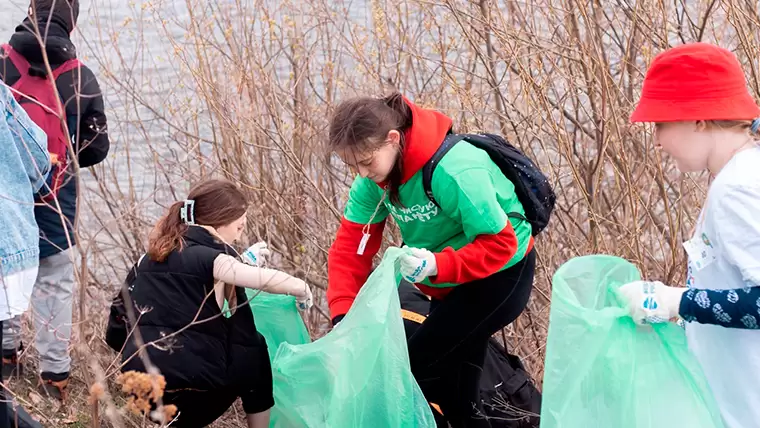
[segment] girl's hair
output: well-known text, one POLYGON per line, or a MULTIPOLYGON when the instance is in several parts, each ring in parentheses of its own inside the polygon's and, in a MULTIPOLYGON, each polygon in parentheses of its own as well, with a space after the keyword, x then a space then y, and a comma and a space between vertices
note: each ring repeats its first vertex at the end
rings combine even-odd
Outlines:
POLYGON ((754 124, 755 126, 755 122, 760 119, 755 119, 755 121, 752 120, 709 120, 705 121, 708 127, 717 128, 726 130, 730 129, 734 129, 746 131, 756 138, 760 137, 757 130, 752 128, 754 124))
MULTIPOLYGON (((195 224, 217 228, 231 223, 244 215, 248 206, 248 202, 242 191, 234 184, 226 180, 213 179, 202 182, 192 187, 187 199, 194 201, 193 215, 195 224)), ((183 237, 188 228, 187 224, 183 221, 180 214, 185 201, 179 201, 172 204, 165 215, 158 221, 149 237, 148 254, 151 259, 162 263, 172 251, 183 249, 183 237)))
POLYGON ((383 98, 360 97, 347 100, 339 104, 332 117, 329 127, 329 146, 332 151, 338 150, 375 151, 385 144, 388 133, 392 130, 396 130, 401 134, 399 155, 387 179, 388 185, 387 189, 389 200, 395 205, 401 205, 399 197, 399 188, 403 175, 403 153, 405 141, 405 133, 412 127, 412 112, 400 93, 395 93, 383 98))

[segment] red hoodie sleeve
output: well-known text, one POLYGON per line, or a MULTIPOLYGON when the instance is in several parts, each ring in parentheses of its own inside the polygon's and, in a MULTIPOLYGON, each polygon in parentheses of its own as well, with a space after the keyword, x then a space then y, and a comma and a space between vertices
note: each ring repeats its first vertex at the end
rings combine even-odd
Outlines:
POLYGON ((477 236, 473 241, 458 250, 448 247, 435 255, 439 274, 429 279, 434 284, 453 283, 462 284, 487 277, 497 272, 507 264, 517 252, 518 246, 517 237, 509 221, 506 226, 499 234, 486 234, 477 236))
POLYGON ((328 282, 327 297, 331 319, 347 313, 360 289, 367 279, 371 271, 373 258, 381 247, 385 221, 370 225, 370 237, 363 255, 356 254, 362 239, 364 225, 349 221, 344 217, 338 230, 336 238, 331 247, 328 254, 328 282))

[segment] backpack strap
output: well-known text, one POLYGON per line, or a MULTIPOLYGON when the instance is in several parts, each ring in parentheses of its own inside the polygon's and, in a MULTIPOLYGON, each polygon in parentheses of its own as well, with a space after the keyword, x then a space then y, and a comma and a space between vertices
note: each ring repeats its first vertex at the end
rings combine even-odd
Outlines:
POLYGON ((426 318, 425 316, 415 312, 409 310, 403 309, 401 309, 401 315, 403 319, 409 320, 415 322, 419 324, 422 324, 426 318))
POLYGON ((17 69, 22 76, 28 74, 27 71, 30 65, 28 61, 19 53, 8 44, 3 44, 2 47, 5 53, 5 56, 10 59, 12 63, 17 69))
MULTIPOLYGON (((17 88, 29 78, 29 73, 30 63, 18 52, 9 45, 11 44, 3 44, 2 48, 4 52, 4 56, 10 60, 10 61, 19 73, 20 77, 11 87, 15 89, 17 88)), ((17 100, 19 100, 18 93, 13 93, 17 100)))
POLYGON ((430 159, 424 166, 422 172, 423 188, 429 200, 435 204, 439 208, 441 208, 437 201, 436 201, 432 191, 432 178, 435 168, 444 156, 460 141, 465 138, 465 135, 459 134, 448 134, 437 150, 430 159))
MULTIPOLYGON (((408 320, 421 324, 425 321, 426 317, 424 315, 411 311, 405 309, 401 309, 401 314, 402 318, 408 320)), ((439 405, 433 402, 427 403, 436 411, 442 416, 444 415, 439 405)))
MULTIPOLYGON (((5 53, 5 57, 9 58, 12 63, 23 77, 28 74, 28 70, 31 66, 27 59, 17 51, 9 44, 3 44, 2 48, 5 53)), ((56 80, 62 74, 77 68, 81 67, 81 63, 78 58, 73 58, 66 61, 53 70, 53 78, 56 80)))
MULTIPOLYGON (((441 207, 436 200, 432 191, 432 179, 435 168, 444 156, 459 142, 463 140, 473 143, 478 143, 475 146, 484 150, 487 143, 486 137, 475 134, 456 134, 450 133, 445 138, 443 142, 428 162, 424 166, 422 172, 423 188, 429 200, 435 204, 440 209, 441 207)), ((523 221, 528 221, 525 216, 517 212, 509 212, 506 216, 523 221)))
POLYGON ((67 72, 81 67, 81 62, 77 58, 73 58, 68 60, 62 64, 57 67, 53 72, 53 77, 55 81, 63 74, 67 72))
MULTIPOLYGON (((16 69, 18 70, 20 77, 13 87, 17 87, 24 81, 29 78, 29 69, 31 65, 26 58, 17 51, 9 44, 3 44, 1 47, 4 52, 4 56, 9 59, 16 69)), ((72 58, 59 65, 52 73, 54 82, 63 74, 74 69, 81 67, 81 62, 76 58, 72 58)))

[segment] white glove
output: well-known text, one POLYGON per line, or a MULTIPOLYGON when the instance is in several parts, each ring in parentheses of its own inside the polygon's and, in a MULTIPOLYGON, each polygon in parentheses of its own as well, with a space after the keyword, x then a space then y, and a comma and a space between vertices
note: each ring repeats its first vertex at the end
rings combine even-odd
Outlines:
POLYGON ((624 285, 618 289, 624 298, 631 313, 631 316, 636 324, 657 323, 663 323, 678 317, 682 295, 688 288, 667 286, 659 281, 636 281, 624 285))
POLYGON ((428 277, 438 275, 437 266, 435 257, 433 253, 425 249, 419 249, 405 246, 404 249, 408 249, 410 254, 404 254, 399 257, 400 265, 400 271, 404 279, 414 284, 419 283, 428 277))
POLYGON ((293 278, 297 280, 297 284, 294 289, 290 294, 296 296, 296 304, 299 310, 304 311, 310 309, 313 305, 313 296, 310 288, 307 283, 297 278, 293 278))
POLYGON ((271 252, 265 242, 259 242, 254 244, 244 251, 241 256, 245 262, 251 265, 256 266, 262 266, 266 263, 267 259, 271 254, 271 252))

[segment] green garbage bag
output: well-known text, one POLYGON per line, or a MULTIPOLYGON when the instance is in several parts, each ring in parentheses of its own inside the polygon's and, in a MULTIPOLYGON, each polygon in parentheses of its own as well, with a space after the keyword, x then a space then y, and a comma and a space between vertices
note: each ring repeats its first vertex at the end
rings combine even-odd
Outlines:
POLYGON ((688 349, 684 329, 673 323, 638 327, 629 316, 622 299, 615 294, 618 287, 628 282, 641 279, 638 270, 629 262, 613 256, 594 255, 575 258, 562 265, 554 275, 546 354, 541 421, 541 428, 607 427, 624 428, 723 428, 718 408, 699 365, 688 349))
MULTIPOLYGON (((292 296, 273 294, 258 290, 246 289, 245 292, 254 316, 255 323, 258 331, 263 335, 267 343, 270 361, 272 361, 277 349, 281 343, 304 344, 311 341, 308 331, 301 316, 296 307, 296 298, 292 296)), ((228 319, 231 315, 227 301, 223 301, 222 314, 228 319)))
POLYGON ((263 335, 266 340, 271 361, 281 343, 297 345, 308 343, 311 341, 308 331, 296 306, 296 297, 276 294, 250 289, 246 289, 246 294, 253 312, 257 330, 263 335))
MULTIPOLYGON (((296 307, 296 298, 292 296, 273 294, 257 290, 247 289, 246 294, 253 312, 257 329, 264 337, 267 344, 270 361, 273 361, 278 349, 283 344, 300 345, 312 342, 308 331, 300 314, 296 307)), ((280 427, 288 426, 286 416, 293 411, 288 407, 289 399, 282 400, 277 394, 278 389, 275 385, 275 406, 271 409, 270 418, 270 427, 280 427)))
POLYGON ((307 344, 280 343, 273 361, 274 393, 276 406, 272 414, 271 427, 347 428, 366 427, 435 427, 435 421, 429 406, 411 372, 397 288, 400 279, 396 269, 396 260, 403 250, 391 247, 385 254, 381 263, 362 288, 349 312, 339 325, 322 338, 307 344))

